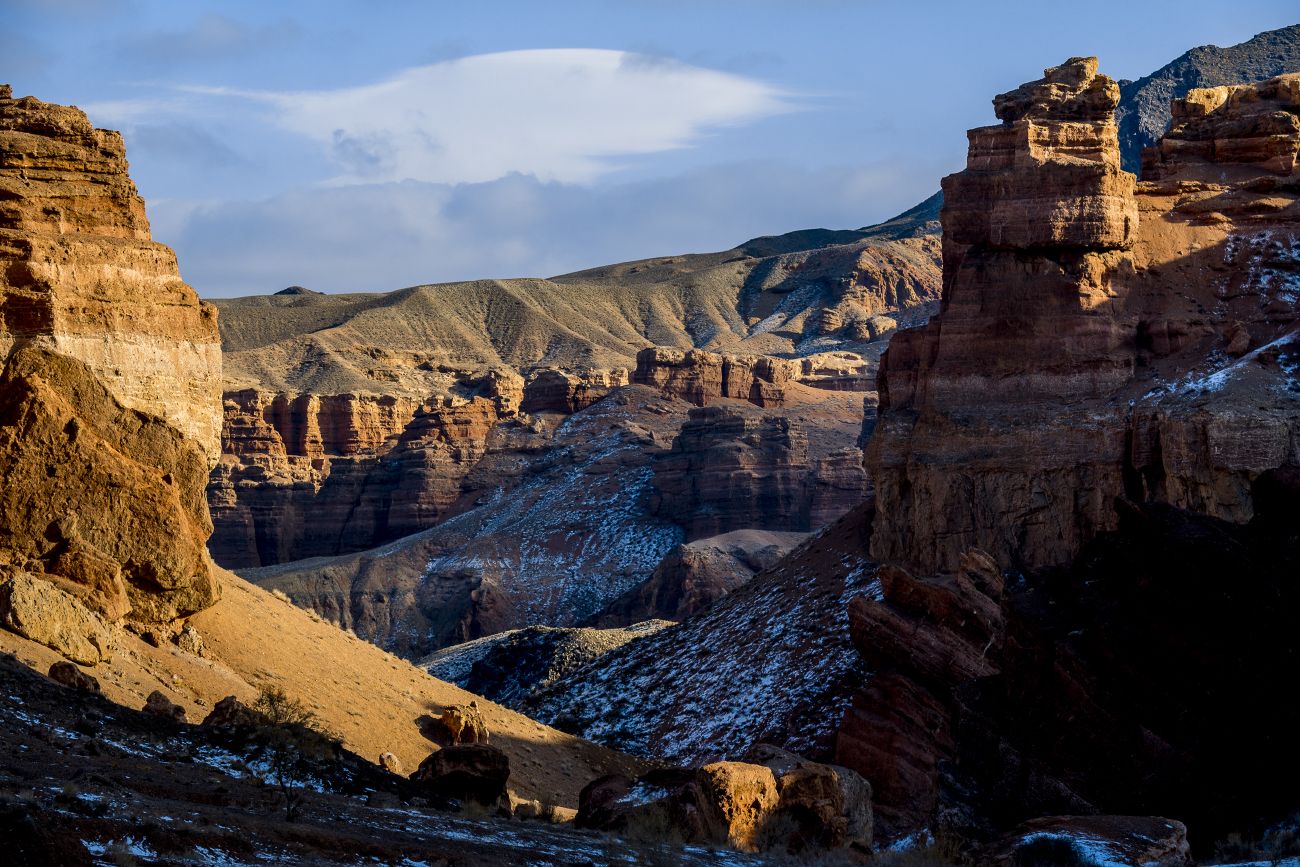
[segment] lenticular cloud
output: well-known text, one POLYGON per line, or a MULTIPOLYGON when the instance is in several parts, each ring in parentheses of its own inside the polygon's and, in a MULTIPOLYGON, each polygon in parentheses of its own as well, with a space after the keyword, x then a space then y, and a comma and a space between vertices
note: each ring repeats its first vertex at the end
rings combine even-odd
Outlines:
POLYGON ((618 166, 617 158, 687 147, 712 128, 742 123, 794 109, 789 94, 750 78, 620 51, 593 49, 546 49, 485 54, 409 69, 381 83, 328 91, 238 94, 274 104, 276 122, 321 144, 340 168, 335 183, 413 180, 450 183, 490 181, 513 173, 533 175, 544 181, 585 183, 618 166))

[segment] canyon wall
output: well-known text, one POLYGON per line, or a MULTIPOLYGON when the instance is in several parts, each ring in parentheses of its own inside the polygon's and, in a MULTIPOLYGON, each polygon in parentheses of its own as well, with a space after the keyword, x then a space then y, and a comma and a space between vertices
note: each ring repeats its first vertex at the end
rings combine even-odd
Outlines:
MULTIPOLYGON (((0 87, 0 351, 6 362, 0 378, 0 497, 0 597, 4 625, 68 653, 72 634, 94 621, 126 621, 148 631, 210 606, 220 594, 204 546, 212 528, 203 494, 208 469, 219 454, 221 361, 214 310, 180 279, 173 251, 151 240, 144 205, 128 175, 121 136, 93 128, 80 110, 13 96, 9 86, 0 87)), ((95 662, 94 654, 78 652, 78 661, 95 662)))
POLYGON ((1288 778, 1271 743, 1298 718, 1291 708, 1267 700, 1268 684, 1294 678, 1293 566, 1299 556, 1292 526, 1300 492, 1300 74, 1254 84, 1192 91, 1172 106, 1173 129, 1144 155, 1142 182, 1121 170, 1114 112, 1120 90, 1090 59, 1074 59, 993 102, 1001 125, 971 130, 967 170, 945 179, 944 295, 939 315, 925 327, 897 334, 881 362, 879 417, 866 454, 878 501, 870 552, 880 562, 880 592, 852 600, 849 629, 871 672, 839 729, 837 758, 873 781, 881 827, 900 835, 939 822, 977 835, 1039 815, 1102 812, 1175 814, 1211 834, 1290 803, 1267 780, 1288 778), (1250 744, 1231 757, 1218 744, 1250 744))
POLYGON ((216 311, 181 280, 173 251, 151 239, 143 202, 128 175, 122 138, 116 132, 94 129, 81 111, 31 98, 14 99, 9 86, 0 89, 0 307, 0 355, 30 342, 83 361, 123 405, 164 418, 202 448, 212 462, 220 452, 221 351, 216 326, 216 311))

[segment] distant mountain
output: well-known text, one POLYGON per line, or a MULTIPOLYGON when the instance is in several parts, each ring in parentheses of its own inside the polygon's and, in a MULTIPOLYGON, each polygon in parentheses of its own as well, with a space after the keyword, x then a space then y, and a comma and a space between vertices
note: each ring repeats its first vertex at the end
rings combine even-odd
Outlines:
POLYGON ((1160 69, 1138 81, 1121 81, 1121 101, 1116 113, 1119 130, 1123 168, 1139 174, 1142 148, 1153 145, 1167 129, 1171 119, 1170 104, 1173 99, 1185 96, 1190 89, 1259 82, 1284 73, 1300 71, 1300 24, 1259 34, 1246 42, 1226 48, 1210 45, 1194 48, 1160 69))

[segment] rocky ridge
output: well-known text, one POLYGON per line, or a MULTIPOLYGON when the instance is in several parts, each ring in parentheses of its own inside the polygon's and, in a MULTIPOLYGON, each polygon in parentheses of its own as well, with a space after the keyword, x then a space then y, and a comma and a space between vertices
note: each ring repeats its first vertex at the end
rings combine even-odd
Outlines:
POLYGON ((1143 149, 1154 146, 1169 128, 1172 119, 1170 105, 1193 90, 1262 81, 1282 74, 1300 72, 1300 24, 1258 34, 1246 42, 1225 48, 1209 45, 1195 48, 1156 71, 1135 81, 1120 81, 1121 101, 1116 114, 1123 167, 1128 171, 1136 173, 1140 169, 1143 149))
POLYGON ((837 759, 873 780, 880 823, 893 834, 941 823, 972 839, 1036 816, 1101 812, 1166 815, 1184 819, 1200 841, 1290 805, 1287 795, 1245 781, 1272 778, 1274 725, 1295 716, 1289 703, 1252 714, 1242 694, 1291 675, 1289 581, 1298 550, 1283 517, 1296 509, 1300 403, 1295 361, 1300 305, 1300 191, 1296 184, 1300 75, 1190 93, 1173 106, 1174 128, 1143 157, 1143 181, 1121 172, 1114 110, 1120 91, 1089 59, 1075 59, 993 102, 1002 125, 973 130, 967 170, 945 180, 945 291, 940 313, 929 325, 897 336, 881 363, 879 420, 867 454, 879 508, 869 544, 880 566, 881 592, 850 604, 850 630, 871 676, 862 687, 838 735, 837 759), (1227 742, 1258 745, 1230 761, 1214 744, 1227 742), (1194 702, 1206 710, 1196 723, 1178 716, 1194 702), (1095 762, 1102 753, 1128 756, 1120 765, 1095 762))
POLYGON ((13 96, 7 85, 0 90, 0 346, 6 361, 0 380, 0 488, 6 501, 0 517, 0 568, 7 584, 5 620, 9 627, 68 651, 89 664, 111 655, 106 645, 91 659, 78 635, 103 636, 108 624, 124 620, 140 630, 175 631, 179 619, 212 605, 220 595, 204 546, 212 528, 203 495, 207 470, 219 453, 221 360, 214 311, 180 280, 172 251, 151 240, 143 203, 129 177, 120 135, 93 128, 80 110, 13 96))

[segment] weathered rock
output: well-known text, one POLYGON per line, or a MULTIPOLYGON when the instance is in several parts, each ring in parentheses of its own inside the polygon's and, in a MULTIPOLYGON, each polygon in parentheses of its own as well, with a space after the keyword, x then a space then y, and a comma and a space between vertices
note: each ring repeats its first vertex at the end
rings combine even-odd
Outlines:
POLYGON ((870 848, 873 837, 872 787, 860 774, 847 768, 815 762, 769 744, 757 744, 746 753, 744 761, 770 768, 777 780, 780 810, 792 820, 794 834, 784 842, 787 849, 797 849, 799 842, 806 841, 828 848, 847 846, 870 848))
POLYGON ((205 726, 211 726, 232 728, 265 726, 270 724, 269 718, 265 715, 244 704, 233 695, 225 697, 216 703, 211 711, 201 723, 205 726))
POLYGON ((430 737, 442 747, 471 744, 487 744, 490 740, 490 735, 481 712, 478 708, 477 702, 472 701, 467 705, 455 705, 445 708, 438 719, 429 725, 430 737))
POLYGON ((197 656, 204 656, 206 649, 202 635, 190 625, 186 624, 176 636, 175 643, 178 648, 187 653, 197 656))
POLYGON ((628 371, 622 368, 613 370, 590 369, 573 372, 548 367, 534 373, 525 385, 520 410, 527 413, 552 412, 566 414, 578 412, 606 396, 615 388, 629 384, 628 371))
POLYGON ((371 395, 266 394, 252 389, 226 393, 225 454, 212 475, 207 496, 217 530, 212 547, 214 559, 229 567, 269 565, 303 557, 339 554, 362 549, 429 527, 445 517, 462 492, 462 481, 487 450, 488 437, 499 422, 514 416, 519 404, 501 397, 504 378, 488 376, 465 382, 476 391, 469 400, 453 396, 418 401, 398 397, 371 395))
POLYGON ((1156 145, 1171 124, 1171 102, 1187 95, 1190 90, 1261 81, 1283 74, 1300 71, 1300 24, 1258 34, 1241 44, 1223 47, 1207 45, 1194 48, 1160 69, 1138 80, 1121 83, 1121 104, 1116 114, 1124 169, 1135 172, 1140 170, 1143 149, 1156 145))
POLYGON ((55 650, 74 662, 91 666, 112 658, 111 639, 105 622, 75 598, 49 582, 37 578, 25 572, 7 570, 0 574, 0 624, 10 631, 55 650))
POLYGON ((128 619, 141 624, 161 623, 201 610, 217 600, 220 590, 210 570, 204 544, 211 529, 202 495, 207 466, 200 451, 175 428, 161 420, 121 406, 83 362, 27 345, 13 353, 0 378, 0 544, 11 561, 37 563, 101 612, 120 615, 129 604, 128 619))
POLYGON ((483 743, 472 743, 445 747, 434 752, 410 775, 410 779, 420 785, 421 789, 435 798, 474 802, 491 807, 498 806, 506 796, 506 784, 510 774, 508 756, 498 748, 483 743))
POLYGON ((648 579, 607 606, 591 621, 591 625, 603 627, 626 626, 656 619, 680 621, 709 607, 728 593, 747 582, 757 573, 772 566, 808 536, 804 533, 757 530, 738 530, 680 545, 668 554, 648 579))
POLYGON ((219 455, 221 357, 214 310, 179 278, 175 256, 168 247, 151 241, 143 202, 129 178, 121 135, 93 128, 79 109, 4 95, 0 99, 0 307, 3 311, 0 356, 31 343, 82 361, 122 405, 162 418, 179 430, 211 462, 219 455))
POLYGON ((761 848, 766 824, 778 803, 777 782, 771 770, 767 767, 739 762, 717 762, 702 767, 699 772, 699 781, 710 810, 710 822, 715 825, 713 833, 724 838, 731 846, 746 851, 756 851, 761 848))
POLYGON ((147 698, 146 703, 141 710, 145 713, 169 719, 182 723, 186 722, 186 711, 184 707, 171 701, 162 691, 154 690, 147 698))
POLYGON ((380 755, 378 763, 384 770, 399 776, 405 776, 402 764, 399 758, 394 754, 390 752, 385 752, 380 755))
POLYGON ((982 547, 1002 565, 1031 569, 1068 562, 1089 538, 1117 527, 1116 497, 1148 495, 1234 521, 1249 519, 1251 479, 1288 461, 1294 415, 1284 397, 1286 374, 1214 361, 1215 334, 1232 332, 1236 346, 1287 344, 1296 319, 1297 205, 1295 191, 1277 185, 1279 173, 1289 173, 1300 129, 1293 126, 1295 76, 1230 90, 1194 92, 1151 167, 1153 179, 1136 186, 1118 169, 1111 85, 1090 62, 1076 61, 998 100, 1007 124, 973 131, 968 169, 945 181, 945 296, 941 313, 929 326, 897 334, 881 364, 879 418, 867 457, 882 510, 871 550, 878 558, 924 571, 951 571, 963 550, 982 547), (1198 397, 1217 387, 1215 366, 1239 383, 1208 408, 1198 397), (1218 453, 1205 443, 1251 426, 1250 442, 1218 453), (1265 388, 1263 419, 1245 423, 1243 414, 1260 416, 1259 387, 1265 388), (1282 390, 1262 384, 1272 376, 1282 390))
POLYGON ((653 387, 665 394, 675 396, 701 407, 723 398, 730 398, 747 401, 761 407, 781 407, 785 399, 782 386, 793 378, 798 366, 792 362, 765 356, 742 356, 719 354, 696 349, 683 351, 666 347, 649 347, 637 353, 637 366, 632 375, 632 382, 653 387))
POLYGON ((800 423, 783 415, 762 413, 735 406, 707 406, 693 410, 673 442, 672 450, 655 463, 653 510, 683 526, 688 541, 750 527, 782 531, 809 531, 840 516, 865 495, 866 477, 858 460, 848 452, 815 460, 810 457, 808 437, 800 423))
POLYGON ((65 661, 53 663, 47 674, 51 679, 67 687, 80 691, 98 694, 102 691, 99 682, 95 677, 84 672, 75 664, 65 661))

